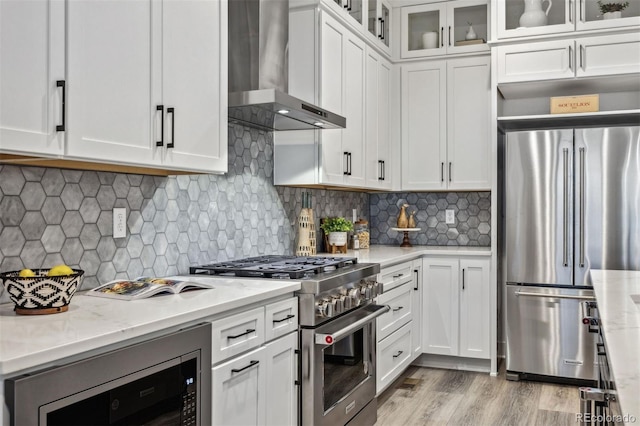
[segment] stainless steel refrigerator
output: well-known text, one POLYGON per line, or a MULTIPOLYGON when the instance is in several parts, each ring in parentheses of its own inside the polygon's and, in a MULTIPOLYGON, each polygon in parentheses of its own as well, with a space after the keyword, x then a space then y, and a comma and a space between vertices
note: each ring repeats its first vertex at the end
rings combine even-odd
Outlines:
POLYGON ((593 297, 589 269, 615 269, 640 270, 640 127, 611 127, 605 128, 546 130, 507 133, 504 150, 504 249, 502 255, 506 285, 506 361, 507 377, 511 379, 528 375, 594 380, 596 376, 595 336, 581 322, 587 308, 584 302, 593 297))

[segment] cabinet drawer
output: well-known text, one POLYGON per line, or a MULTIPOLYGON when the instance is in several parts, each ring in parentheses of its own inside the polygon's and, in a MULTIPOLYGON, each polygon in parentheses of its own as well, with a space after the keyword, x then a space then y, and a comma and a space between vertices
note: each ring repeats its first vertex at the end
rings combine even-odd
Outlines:
POLYGON ((497 78, 499 84, 504 83, 535 81, 565 78, 573 78, 575 74, 575 66, 574 43, 571 39, 557 41, 528 43, 524 46, 519 45, 499 46, 497 50, 497 78))
POLYGON ((411 297, 413 288, 411 281, 395 288, 377 297, 377 303, 383 305, 389 305, 391 309, 388 312, 377 318, 377 339, 379 342, 412 319, 412 308, 411 297))
POLYGON ((288 333, 292 331, 296 331, 298 327, 298 297, 275 303, 266 306, 265 340, 268 341, 288 333))
POLYGON ((260 346, 265 340, 265 329, 264 324, 265 312, 263 307, 262 307, 231 316, 212 322, 212 363, 214 364, 245 351, 260 346))
POLYGON ((412 280, 412 275, 411 262, 407 262, 389 267, 383 269, 380 274, 381 276, 381 281, 383 284, 383 292, 386 292, 392 289, 412 280))
POLYGON ((382 341, 378 343, 377 358, 378 363, 376 384, 378 394, 398 377, 411 362, 411 321, 382 341))

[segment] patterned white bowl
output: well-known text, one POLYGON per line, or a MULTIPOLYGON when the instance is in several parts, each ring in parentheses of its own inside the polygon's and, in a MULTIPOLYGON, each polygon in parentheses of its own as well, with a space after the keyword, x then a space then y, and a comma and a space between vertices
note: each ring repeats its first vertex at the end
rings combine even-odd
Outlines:
POLYGON ((84 271, 74 269, 74 274, 59 276, 47 276, 48 269, 34 269, 35 277, 19 277, 19 271, 13 271, 0 274, 1 279, 10 298, 14 302, 16 314, 45 314, 63 312, 67 311, 70 300, 80 285, 84 271))

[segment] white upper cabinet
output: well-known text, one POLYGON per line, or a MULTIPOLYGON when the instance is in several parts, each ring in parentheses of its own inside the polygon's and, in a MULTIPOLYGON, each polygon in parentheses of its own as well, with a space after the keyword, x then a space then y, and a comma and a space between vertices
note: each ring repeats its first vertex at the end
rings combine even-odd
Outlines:
POLYGON ((460 0, 403 7, 401 11, 401 58, 409 58, 488 51, 489 47, 486 43, 489 34, 488 5, 487 0, 460 0))
MULTIPOLYGON (((640 1, 630 1, 628 7, 621 11, 620 18, 611 19, 600 10, 597 0, 526 0, 493 0, 492 5, 495 11, 496 32, 495 34, 498 39, 506 39, 518 37, 559 34, 576 31, 599 29, 618 29, 626 27, 640 25, 640 1)), ((610 3, 608 0, 602 3, 610 3)))
POLYGON ((153 133, 151 106, 152 83, 161 64, 159 56, 152 56, 153 36, 152 14, 155 4, 150 0, 131 2, 105 2, 73 1, 67 3, 67 41, 68 85, 67 108, 68 113, 67 134, 67 156, 88 160, 97 159, 110 162, 151 165, 161 165, 161 154, 152 143, 153 133))
POLYGON ((402 190, 485 190, 491 188, 490 176, 493 165, 491 158, 490 128, 490 59, 485 56, 432 61, 402 66, 402 190))
POLYGON ((58 156, 63 159, 160 169, 203 172, 225 172, 227 168, 227 2, 186 0, 93 1, 31 0, 29 1, 1 1, 0 17, 2 21, 1 82, 3 91, 0 118, 1 139, 0 151, 37 156, 58 156))
POLYGON ((367 29, 369 38, 379 41, 379 47, 389 55, 391 54, 390 45, 391 47, 391 14, 392 8, 386 0, 368 0, 367 29))
POLYGON ((63 2, 51 0, 2 0, 0 7, 0 153, 58 155, 64 154, 65 119, 63 105, 65 94, 65 11, 63 2))

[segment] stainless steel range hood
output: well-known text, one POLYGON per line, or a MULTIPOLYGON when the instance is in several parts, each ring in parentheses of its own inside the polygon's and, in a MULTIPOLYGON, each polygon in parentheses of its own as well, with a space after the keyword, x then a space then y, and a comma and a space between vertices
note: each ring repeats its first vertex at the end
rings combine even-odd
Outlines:
POLYGON ((229 121, 269 130, 333 129, 346 127, 346 118, 303 101, 288 94, 288 35, 289 4, 288 0, 230 0, 228 8, 229 48, 229 106, 228 111, 229 121))

